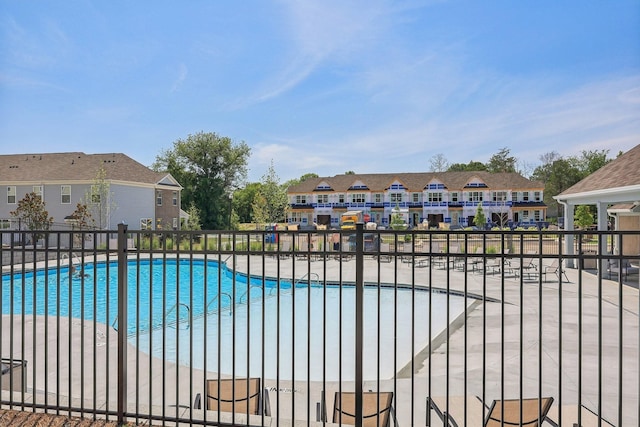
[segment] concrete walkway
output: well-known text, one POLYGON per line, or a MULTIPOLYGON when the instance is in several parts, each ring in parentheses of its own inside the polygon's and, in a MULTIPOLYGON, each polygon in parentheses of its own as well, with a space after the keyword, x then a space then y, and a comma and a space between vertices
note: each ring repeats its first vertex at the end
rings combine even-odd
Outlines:
MULTIPOLYGON (((598 281, 597 276, 572 269, 566 270, 570 282, 559 285, 556 275, 548 275, 541 285, 537 277, 515 277, 512 271, 494 275, 441 267, 417 267, 399 260, 388 263, 369 258, 365 262, 365 283, 397 284, 439 288, 468 295, 470 307, 460 318, 451 319, 451 326, 427 348, 417 348, 413 364, 397 366, 397 377, 365 382, 365 390, 394 391, 398 425, 426 425, 426 396, 484 396, 486 400, 538 396, 553 396, 558 407, 574 407, 580 403, 616 425, 638 425, 639 389, 639 306, 638 289, 607 280, 598 281)), ((107 326, 84 321, 29 316, 9 318, 5 314, 2 318, 2 356, 28 359, 27 378, 28 398, 40 403, 67 405, 68 395, 74 408, 95 407, 105 410, 116 410, 117 333, 107 326)), ((138 352, 130 344, 128 370, 129 407, 131 411, 148 411, 157 415, 202 418, 204 413, 192 408, 195 395, 203 390, 205 376, 202 371, 167 363, 138 352)), ((295 382, 266 379, 264 384, 270 391, 272 417, 264 420, 266 424, 289 425, 291 417, 305 424, 316 419, 316 406, 324 390, 330 403, 336 390, 353 390, 351 382, 295 382)), ((241 272, 295 280, 311 273, 330 282, 355 282, 355 261, 329 259, 325 262, 296 258, 237 256, 228 266, 241 272)), ((22 394, 12 396, 20 401, 22 394)))

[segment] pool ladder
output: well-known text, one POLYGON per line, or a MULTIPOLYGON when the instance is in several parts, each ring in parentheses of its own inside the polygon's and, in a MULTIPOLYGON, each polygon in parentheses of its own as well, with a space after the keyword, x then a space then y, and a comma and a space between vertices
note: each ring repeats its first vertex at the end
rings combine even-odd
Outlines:
MULTIPOLYGON (((190 309, 189 305, 185 303, 176 303, 166 312, 163 320, 163 324, 167 324, 167 318, 172 312, 177 311, 180 307, 184 307, 187 311, 188 315, 186 320, 182 320, 176 315, 176 321, 168 324, 171 326, 186 322, 188 330, 190 328, 191 316, 189 315, 190 309)), ((211 305, 217 300, 219 296, 229 298, 229 314, 231 315, 233 312, 232 308, 233 304, 233 296, 226 292, 221 292, 214 296, 205 307, 205 313, 211 313, 217 310, 211 310, 211 305)), ((320 276, 316 273, 307 273, 294 282, 293 287, 298 287, 298 285, 308 282, 320 284, 320 276), (313 278, 313 281, 308 279, 313 278)), ((238 303, 242 304, 244 299, 250 292, 254 288, 262 290, 262 286, 256 285, 250 285, 248 290, 238 298, 238 303)), ((117 330, 118 317, 116 316, 111 326, 116 330, 117 330)), ((274 290, 277 290, 277 287, 272 287, 269 291, 268 295, 273 295, 274 290)), ((153 329, 157 329, 157 326, 152 328, 153 329)))
MULTIPOLYGON (((298 285, 305 284, 308 282, 309 286, 313 283, 319 284, 321 283, 320 276, 316 273, 307 273, 301 277, 294 282, 293 287, 298 287, 298 285)), ((269 291, 269 295, 272 295, 274 291, 278 289, 277 287, 272 287, 269 291)))

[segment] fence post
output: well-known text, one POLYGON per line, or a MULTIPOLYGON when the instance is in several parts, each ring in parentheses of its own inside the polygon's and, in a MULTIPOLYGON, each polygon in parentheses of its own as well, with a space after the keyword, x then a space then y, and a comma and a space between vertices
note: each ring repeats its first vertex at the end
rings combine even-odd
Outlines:
POLYGON ((363 424, 363 343, 364 305, 363 301, 364 297, 364 282, 363 278, 364 258, 364 224, 360 222, 356 224, 356 287, 355 292, 356 301, 355 314, 356 312, 355 325, 355 421, 356 427, 361 427, 363 424))
POLYGON ((125 421, 125 414, 127 410, 127 304, 127 224, 118 224, 118 231, 117 247, 118 259, 118 308, 117 312, 118 320, 118 338, 117 399, 117 421, 118 425, 124 425, 125 421))

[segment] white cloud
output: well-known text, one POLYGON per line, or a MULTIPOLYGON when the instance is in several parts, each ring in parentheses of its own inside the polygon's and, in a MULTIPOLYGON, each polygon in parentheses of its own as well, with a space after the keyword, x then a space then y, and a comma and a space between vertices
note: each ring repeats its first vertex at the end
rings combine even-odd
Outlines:
POLYGON ((186 78, 188 74, 188 70, 187 66, 183 63, 182 62, 179 66, 178 72, 178 76, 174 82, 171 89, 171 92, 175 92, 179 90, 186 79, 186 78))

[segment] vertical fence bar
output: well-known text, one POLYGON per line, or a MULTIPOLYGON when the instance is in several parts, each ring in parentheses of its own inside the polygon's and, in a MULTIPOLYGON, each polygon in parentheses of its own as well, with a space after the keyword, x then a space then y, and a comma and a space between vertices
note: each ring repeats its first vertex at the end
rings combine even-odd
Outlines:
POLYGON ((118 315, 118 363, 117 394, 117 421, 119 425, 124 424, 127 407, 127 328, 128 323, 127 314, 127 224, 119 224, 118 227, 118 315))
POLYGON ((356 339, 355 346, 355 421, 355 426, 360 427, 363 425, 363 347, 364 340, 363 335, 364 315, 363 311, 364 307, 364 283, 363 279, 364 257, 363 253, 364 239, 364 224, 359 222, 356 226, 356 302, 355 335, 356 339))

